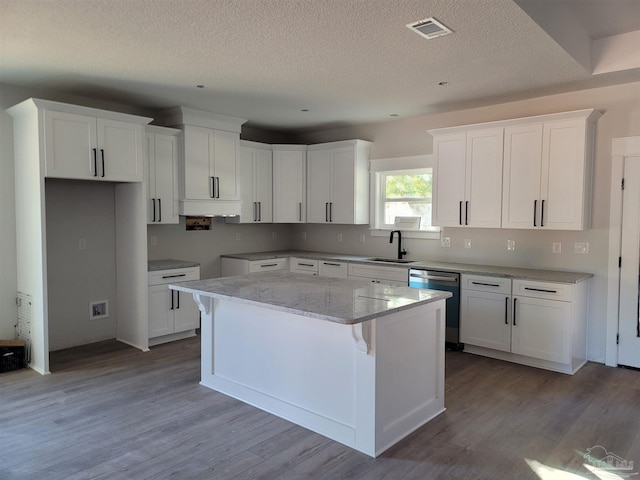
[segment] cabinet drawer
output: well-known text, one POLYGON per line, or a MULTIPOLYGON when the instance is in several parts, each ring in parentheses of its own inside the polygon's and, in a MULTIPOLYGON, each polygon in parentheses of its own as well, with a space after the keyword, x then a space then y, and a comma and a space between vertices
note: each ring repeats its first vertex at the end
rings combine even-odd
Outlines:
POLYGON ((280 270, 286 269, 287 263, 288 258, 276 258, 267 260, 253 261, 249 262, 249 273, 254 273, 263 271, 280 270))
POLYGON ((298 273, 317 273, 318 269, 318 261, 309 259, 292 257, 290 260, 290 271, 298 273))
POLYGON ((518 280, 513 279, 513 296, 522 296, 538 298, 542 298, 566 301, 572 301, 572 285, 549 282, 518 280))
POLYGON ((348 267, 346 263, 335 262, 329 261, 319 261, 319 274, 320 276, 346 279, 348 275, 348 267))
POLYGON ((200 279, 200 267, 190 267, 184 268, 162 270, 148 272, 148 285, 157 285, 177 283, 180 282, 200 279))
POLYGON ((389 280, 397 282, 400 282, 405 285, 408 285, 408 268, 375 266, 356 264, 349 264, 348 269, 348 273, 349 277, 358 277, 368 279, 378 279, 389 280))
POLYGON ((461 277, 461 288, 467 290, 490 292, 510 295, 512 286, 509 278, 487 276, 471 275, 463 274, 461 277))

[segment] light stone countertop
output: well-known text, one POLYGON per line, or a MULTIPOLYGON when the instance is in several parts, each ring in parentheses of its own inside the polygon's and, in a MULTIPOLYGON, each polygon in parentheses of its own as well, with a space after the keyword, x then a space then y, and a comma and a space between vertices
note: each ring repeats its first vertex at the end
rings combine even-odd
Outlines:
POLYGON ((160 260, 152 260, 148 261, 148 272, 154 271, 174 269, 196 267, 200 265, 198 262, 187 261, 171 259, 164 259, 160 260))
POLYGON ((215 298, 250 304, 276 310, 343 324, 351 325, 450 297, 450 292, 411 288, 403 286, 387 286, 374 283, 297 274, 284 271, 271 271, 231 277, 183 282, 168 286, 172 289, 187 293, 194 293, 215 298))
POLYGON ((324 252, 292 251, 283 251, 261 252, 238 254, 226 254, 221 257, 241 259, 250 261, 263 260, 286 257, 294 257, 321 260, 338 261, 401 268, 405 269, 416 268, 429 269, 466 274, 493 276, 524 280, 562 283, 567 284, 575 284, 590 278, 594 275, 589 273, 513 267, 503 266, 483 265, 436 261, 422 260, 416 260, 409 263, 375 262, 370 260, 373 256, 369 257, 353 255, 347 255, 324 252))

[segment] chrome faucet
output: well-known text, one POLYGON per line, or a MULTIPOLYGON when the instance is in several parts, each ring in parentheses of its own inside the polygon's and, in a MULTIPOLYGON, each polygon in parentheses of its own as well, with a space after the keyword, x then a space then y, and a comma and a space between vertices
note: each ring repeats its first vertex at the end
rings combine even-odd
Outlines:
POLYGON ((402 235, 400 230, 395 230, 390 232, 390 243, 393 243, 393 238, 395 233, 397 233, 398 237, 398 248, 397 257, 398 259, 402 259, 405 254, 406 256, 407 252, 406 250, 402 248, 402 235))

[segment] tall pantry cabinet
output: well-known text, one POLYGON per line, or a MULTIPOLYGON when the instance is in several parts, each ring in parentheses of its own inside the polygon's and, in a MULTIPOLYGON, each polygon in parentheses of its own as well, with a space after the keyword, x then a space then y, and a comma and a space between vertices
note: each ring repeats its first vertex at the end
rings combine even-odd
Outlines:
MULTIPOLYGON (((80 179, 99 182, 114 180, 115 212, 116 277, 117 301, 113 312, 117 317, 117 339, 144 350, 148 349, 146 276, 147 270, 145 193, 143 187, 144 126, 152 120, 148 118, 30 98, 6 110, 13 118, 14 142, 17 262, 18 270, 18 291, 30 297, 31 307, 31 329, 30 336, 31 356, 30 367, 42 374, 49 373, 49 312, 45 178, 80 179)), ((81 308, 89 318, 89 309, 87 305, 81 308)))

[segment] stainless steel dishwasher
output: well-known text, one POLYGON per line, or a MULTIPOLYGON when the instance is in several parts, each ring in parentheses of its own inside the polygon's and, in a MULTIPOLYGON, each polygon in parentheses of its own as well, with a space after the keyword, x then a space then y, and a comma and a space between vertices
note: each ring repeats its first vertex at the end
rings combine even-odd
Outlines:
POLYGON ((409 286, 413 288, 420 288, 436 290, 441 290, 451 292, 453 296, 446 300, 446 317, 445 321, 446 325, 445 338, 446 347, 455 350, 462 350, 463 346, 460 342, 459 337, 460 288, 460 274, 453 272, 436 271, 418 267, 414 267, 409 270, 409 286))

